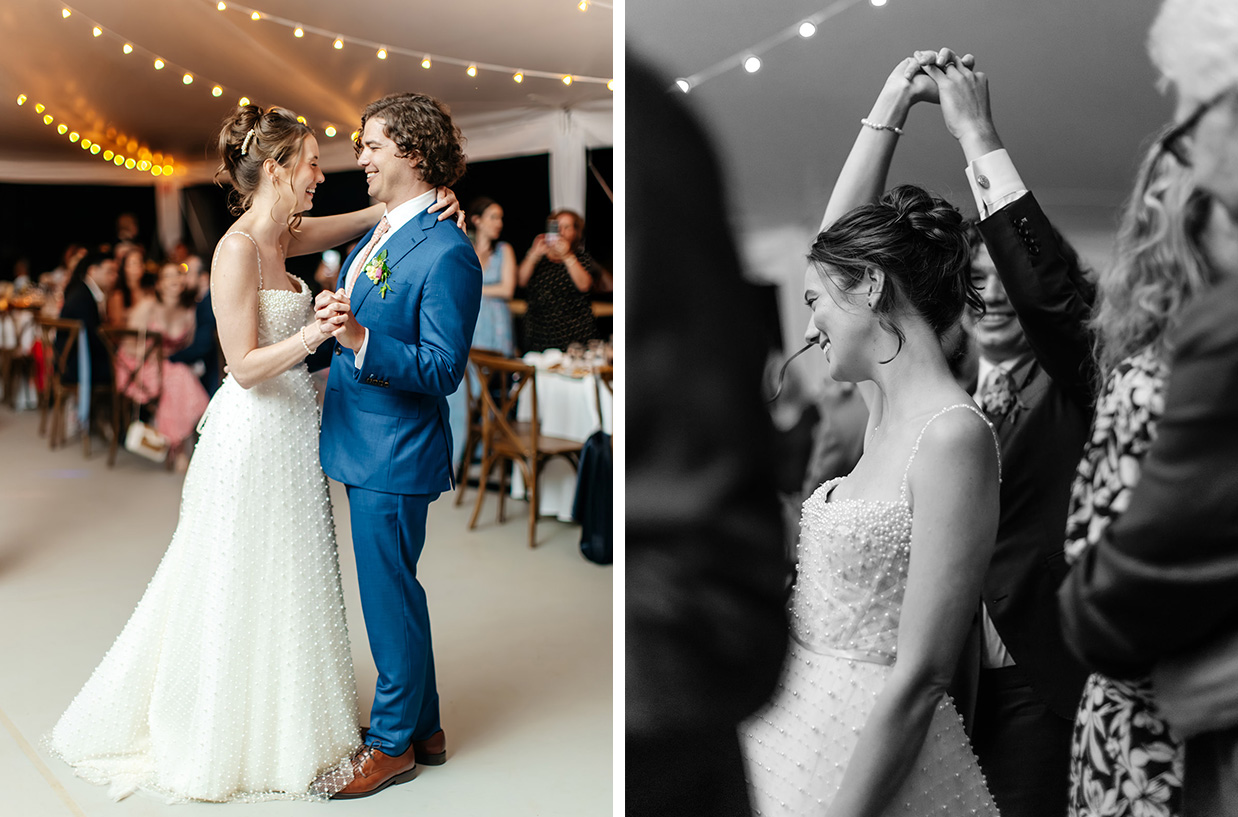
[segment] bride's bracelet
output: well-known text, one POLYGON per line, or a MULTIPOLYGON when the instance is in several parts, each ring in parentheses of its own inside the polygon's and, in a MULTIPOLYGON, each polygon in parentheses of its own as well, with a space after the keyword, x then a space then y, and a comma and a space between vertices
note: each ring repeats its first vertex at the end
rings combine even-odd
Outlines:
POLYGON ((313 350, 311 350, 307 343, 304 334, 305 328, 303 325, 300 330, 299 335, 301 342, 306 351, 307 356, 313 355, 313 350))
POLYGON ((904 130, 900 127, 874 121, 867 118, 860 119, 862 125, 877 131, 886 130, 890 131, 898 135, 903 135, 904 130))

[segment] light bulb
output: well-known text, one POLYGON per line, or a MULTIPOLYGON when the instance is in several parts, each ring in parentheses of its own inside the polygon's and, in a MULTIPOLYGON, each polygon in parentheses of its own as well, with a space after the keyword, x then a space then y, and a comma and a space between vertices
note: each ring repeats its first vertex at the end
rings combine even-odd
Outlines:
POLYGON ((57 127, 57 131, 59 134, 63 135, 68 131, 68 127, 62 123, 57 127))
POLYGON ((810 38, 816 33, 817 29, 816 25, 810 21, 805 21, 799 26, 798 33, 803 38, 810 38))
POLYGON ((514 81, 519 84, 523 82, 524 76, 523 72, 517 71, 513 76, 514 81))
POLYGON ((115 154, 111 149, 104 151, 103 158, 107 161, 111 161, 115 154))
POLYGON ((125 43, 122 48, 123 53, 127 55, 128 54, 132 53, 133 49, 132 45, 128 43, 125 43))
POLYGON ((50 125, 55 119, 49 114, 44 114, 43 120, 45 124, 50 125))
POLYGON ((143 160, 137 164, 138 169, 144 172, 148 170, 151 166, 149 161, 143 160))
POLYGON ((337 129, 333 126, 327 126, 324 131, 325 135, 330 138, 335 136, 337 133, 337 129))
POLYGON ((307 121, 305 117, 300 115, 296 117, 297 121, 302 124, 307 124, 307 121))
POLYGON ((67 18, 71 16, 71 11, 67 8, 62 8, 62 17, 67 18))
POLYGON ((691 84, 687 79, 681 78, 675 81, 676 86, 685 94, 691 90, 691 84))
POLYGON ((238 104, 240 107, 244 107, 250 105, 250 99, 244 96, 239 100, 238 104))
POLYGON ((582 12, 588 11, 588 0, 581 0, 578 4, 578 9, 582 12))
POLYGON ((156 70, 160 70, 164 68, 165 64, 162 59, 156 58, 154 62, 154 66, 156 70))
POLYGON ((887 0, 870 0, 871 4, 875 7, 881 7, 886 5, 887 0))
POLYGON ((93 36, 97 38, 97 37, 101 36, 103 32, 101 28, 95 25, 92 30, 93 36))
POLYGON ((564 75, 561 80, 565 86, 570 86, 573 80, 571 75, 564 75))
POLYGON ((27 96, 24 94, 20 94, 17 99, 17 103, 19 106, 24 105, 27 100, 27 96))
POLYGON ((743 61, 743 66, 746 71, 750 73, 755 73, 760 69, 762 64, 760 59, 754 55, 750 55, 743 61))
POLYGON ((253 11, 251 15, 251 19, 256 21, 261 19, 261 14, 257 11, 253 11))
POLYGON ((151 168, 152 175, 157 177, 161 175, 163 171, 161 166, 156 165, 151 168))
POLYGON ((43 113, 45 110, 45 106, 40 103, 36 103, 35 108, 37 113, 43 113))
POLYGON ((128 158, 124 163, 124 166, 128 169, 134 169, 136 165, 136 161, 132 158, 128 158))
POLYGON ((163 171, 165 175, 172 175, 174 170, 173 165, 169 164, 165 164, 163 167, 163 171))
POLYGON ((100 151, 100 145, 96 143, 90 146, 90 151, 93 155, 97 155, 100 151))
POLYGON ((81 141, 81 147, 85 150, 89 150, 93 144, 90 139, 83 138, 81 141))
POLYGON ((212 90, 212 95, 215 97, 219 97, 223 94, 223 90, 221 86, 215 85, 212 90))
POLYGON ((74 131, 69 133, 69 138, 70 142, 75 143, 79 141, 80 135, 78 132, 74 131))
POLYGON ((302 27, 298 26, 294 31, 294 36, 298 38, 303 38, 304 34, 304 31, 302 27))
POLYGON ((431 59, 428 55, 422 59, 421 66, 425 69, 431 69, 431 59))
POLYGON ((471 77, 476 77, 477 73, 477 68, 475 64, 470 64, 467 69, 466 73, 471 77))
POLYGON ((608 90, 613 92, 614 88, 614 79, 612 79, 607 82, 607 86, 608 90))
POLYGON ((115 155, 112 160, 115 166, 123 166, 124 162, 124 157, 120 155, 115 155))
POLYGON ((376 52, 376 56, 380 59, 383 60, 387 59, 388 53, 385 48, 381 48, 376 52))
POLYGON ((194 80, 191 74, 187 73, 183 75, 183 84, 188 85, 192 84, 194 80))
POLYGON ((337 38, 333 43, 333 47, 337 50, 343 49, 344 45, 342 38, 337 38))
POLYGON ((355 143, 360 135, 360 131, 356 130, 351 133, 349 137, 351 141, 355 143))
POLYGON ((224 11, 227 7, 226 3, 221 0, 217 4, 217 9, 220 11, 224 11))

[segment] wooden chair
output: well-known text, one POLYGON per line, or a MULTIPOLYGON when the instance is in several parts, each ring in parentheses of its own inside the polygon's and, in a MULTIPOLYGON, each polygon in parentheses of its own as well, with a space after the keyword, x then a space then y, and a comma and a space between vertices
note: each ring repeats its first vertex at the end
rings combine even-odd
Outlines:
MULTIPOLYGON (((40 317, 38 321, 44 350, 45 369, 46 413, 41 414, 40 433, 48 433, 50 448, 54 449, 65 442, 65 406, 69 398, 80 396, 80 383, 65 383, 64 376, 68 361, 78 354, 78 346, 82 325, 79 320, 40 317), (54 342, 59 332, 65 335, 64 347, 57 352, 54 342), (45 428, 48 415, 51 421, 50 431, 45 428)), ((91 429, 101 403, 108 402, 112 379, 109 373, 105 383, 92 386, 92 403, 91 414, 86 427, 81 430, 84 456, 89 457, 91 450, 91 429)))
MULTIPOLYGON (((602 408, 602 388, 612 397, 612 408, 613 406, 613 365, 601 365, 594 368, 594 380, 596 404, 599 422, 599 429, 605 429, 605 421, 602 408)), ((613 427, 612 429, 612 447, 613 445, 613 427)))
MULTIPOLYGON (((102 330, 101 334, 112 362, 115 386, 112 390, 112 437, 109 449, 108 466, 113 468, 118 450, 131 422, 137 419, 141 405, 156 408, 162 393, 162 378, 164 358, 162 333, 118 327, 110 327, 102 330), (143 384, 143 391, 150 391, 145 402, 139 402, 119 386, 122 382, 127 385, 131 383, 143 384), (123 349, 128 353, 121 355, 123 349)), ((169 456, 168 467, 172 468, 172 460, 169 456)))
MULTIPOLYGON (((462 386, 465 390, 466 398, 466 418, 465 422, 466 436, 456 476, 456 494, 454 503, 457 507, 462 504, 467 486, 467 478, 474 451, 482 439, 482 402, 478 391, 481 380, 471 359, 466 366, 466 371, 462 386)), ((474 348, 469 351, 476 351, 495 356, 502 356, 498 351, 486 349, 474 348)))
MULTIPOLYGON (((468 528, 474 528, 482 508, 491 472, 502 460, 508 460, 520 468, 525 481, 529 505, 529 547, 536 547, 536 528, 539 506, 538 477, 546 461, 555 456, 562 456, 577 468, 583 443, 540 434, 535 368, 520 361, 480 351, 472 351, 469 358, 478 375, 482 408, 482 434, 483 456, 477 501, 468 528), (528 422, 516 422, 516 408, 520 397, 527 389, 532 419, 528 422)), ((507 472, 503 468, 500 472, 498 519, 499 523, 505 522, 505 501, 507 490, 507 472)))

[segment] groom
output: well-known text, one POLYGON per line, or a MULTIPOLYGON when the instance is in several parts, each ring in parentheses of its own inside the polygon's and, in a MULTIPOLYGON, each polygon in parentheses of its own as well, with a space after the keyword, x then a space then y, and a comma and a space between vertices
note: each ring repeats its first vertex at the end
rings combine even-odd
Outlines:
POLYGON ((371 197, 386 205, 386 214, 342 265, 339 291, 320 293, 315 304, 317 318, 336 338, 322 414, 321 459, 325 473, 346 485, 362 604, 378 679, 366 742, 353 760, 355 777, 336 799, 364 797, 414 777, 416 764, 437 765, 446 761, 445 739, 440 723, 426 594, 415 572, 424 545, 428 505, 453 485, 451 439, 446 398, 461 384, 480 303, 481 268, 464 232, 426 212, 435 201, 437 186, 450 186, 465 172, 460 134, 441 102, 420 94, 397 94, 375 101, 365 109, 356 147, 371 197))

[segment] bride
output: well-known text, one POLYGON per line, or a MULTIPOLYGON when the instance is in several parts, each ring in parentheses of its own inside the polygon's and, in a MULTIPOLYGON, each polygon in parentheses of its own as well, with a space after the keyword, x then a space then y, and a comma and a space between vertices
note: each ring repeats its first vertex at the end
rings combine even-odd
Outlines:
MULTIPOLYGON (((323 177, 313 132, 285 108, 240 107, 225 121, 218 140, 222 163, 234 189, 234 213, 241 215, 217 245, 210 284, 220 340, 230 373, 209 406, 198 445, 185 479, 179 523, 164 557, 125 628, 51 732, 50 748, 86 780, 107 785, 115 799, 140 789, 172 801, 330 797, 352 778, 350 758, 360 743, 355 685, 329 497, 318 454, 319 413, 305 358, 331 337, 332 326, 314 321, 309 287, 283 270, 285 257, 319 252, 364 234, 381 215, 382 206, 324 218, 303 218, 323 177)), ((451 191, 447 193, 447 215, 459 210, 451 191)))
POLYGON ((870 410, 863 455, 849 476, 822 484, 803 504, 797 575, 790 605, 793 640, 780 684, 769 704, 741 728, 753 802, 761 815, 997 814, 958 716, 945 694, 980 597, 981 582, 994 545, 998 514, 999 455, 993 430, 952 375, 947 360, 961 338, 960 319, 966 306, 983 308, 969 278, 970 254, 965 223, 953 206, 909 185, 881 194, 897 135, 913 100, 934 98, 936 86, 910 58, 891 74, 841 171, 805 274, 805 299, 812 314, 805 340, 822 346, 832 379, 859 383, 870 410))

